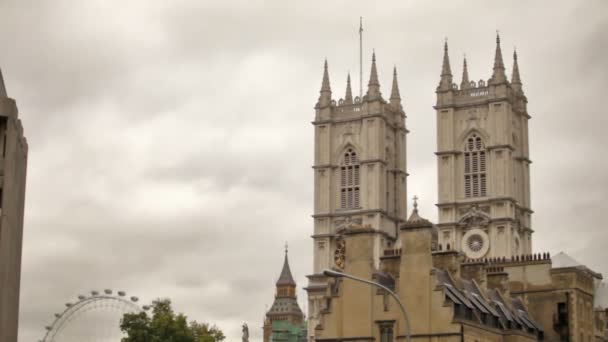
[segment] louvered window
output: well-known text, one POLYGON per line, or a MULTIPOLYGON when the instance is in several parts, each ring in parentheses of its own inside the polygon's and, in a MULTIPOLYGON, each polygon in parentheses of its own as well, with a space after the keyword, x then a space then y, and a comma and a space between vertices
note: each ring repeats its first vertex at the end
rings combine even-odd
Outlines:
POLYGON ((360 169, 359 160, 356 152, 349 148, 345 153, 343 157, 340 174, 341 179, 340 180, 340 208, 347 209, 359 208, 360 204, 360 169))
POLYGON ((465 145, 464 160, 464 187, 465 197, 484 197, 487 195, 486 158, 485 147, 481 138, 474 133, 472 136, 468 138, 465 145))

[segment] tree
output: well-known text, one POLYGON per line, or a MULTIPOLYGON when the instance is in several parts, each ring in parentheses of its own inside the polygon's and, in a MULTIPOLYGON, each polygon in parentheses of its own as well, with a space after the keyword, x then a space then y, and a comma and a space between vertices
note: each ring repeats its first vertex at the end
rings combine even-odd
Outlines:
POLYGON ((120 329, 128 335, 122 339, 122 342, 218 342, 223 341, 225 337, 222 331, 214 325, 210 325, 207 323, 199 323, 195 321, 188 323, 186 315, 180 314, 175 314, 171 306, 171 301, 168 299, 158 299, 152 303, 152 312, 149 316, 147 312, 125 314, 121 320, 120 329))

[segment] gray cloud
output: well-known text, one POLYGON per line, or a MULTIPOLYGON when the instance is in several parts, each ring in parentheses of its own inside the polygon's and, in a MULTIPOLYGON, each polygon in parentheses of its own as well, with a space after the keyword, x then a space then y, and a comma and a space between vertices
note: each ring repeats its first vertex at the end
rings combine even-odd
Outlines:
POLYGON ((600 243, 608 238, 601 216, 608 208, 605 176, 606 116, 600 104, 607 86, 607 4, 602 0, 577 3, 565 1, 496 3, 461 1, 438 3, 393 1, 379 6, 370 2, 309 2, 299 3, 238 1, 227 4, 186 1, 75 2, 64 0, 49 2, 7 0, 0 3, 0 61, 9 94, 17 100, 30 146, 23 267, 20 341, 38 340, 55 311, 79 293, 107 287, 124 289, 148 301, 158 297, 172 297, 176 307, 191 318, 220 324, 232 341, 240 338, 240 324, 248 321, 254 341, 260 341, 264 306, 272 303, 274 282, 281 268, 283 241, 289 241, 292 269, 302 287, 311 268, 312 159, 313 135, 310 123, 321 80, 322 59, 329 59, 331 86, 337 99, 343 95, 347 70, 356 78, 358 67, 358 16, 365 16, 365 71, 372 48, 376 49, 383 93, 388 94, 392 67, 396 63, 408 118, 408 191, 421 197, 421 214, 435 220, 436 191, 434 93, 440 69, 443 38, 448 35, 453 72, 459 80, 463 53, 467 54, 471 79, 487 79, 490 75, 494 50, 494 31, 500 28, 506 65, 510 70, 512 46, 517 45, 524 88, 529 99, 534 221, 534 244, 537 251, 566 252, 606 275, 606 255, 600 243))

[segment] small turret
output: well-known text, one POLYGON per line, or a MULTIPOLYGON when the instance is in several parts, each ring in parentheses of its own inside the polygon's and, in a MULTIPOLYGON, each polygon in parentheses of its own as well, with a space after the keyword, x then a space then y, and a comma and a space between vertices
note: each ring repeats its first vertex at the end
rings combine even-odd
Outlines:
POLYGON ((0 70, 0 98, 4 97, 8 97, 7 96, 6 90, 3 78, 1 68, 0 70))
POLYGON ((323 108, 329 106, 331 103, 331 94, 332 96, 330 85, 328 71, 328 64, 326 59, 324 65, 324 70, 322 82, 322 87, 321 87, 319 99, 316 108, 323 108))
POLYGON ((351 86, 350 73, 348 73, 347 80, 346 94, 345 95, 344 104, 349 104, 347 105, 353 104, 353 100, 351 86))
POLYGON ((470 84, 467 65, 466 54, 464 57, 463 66, 463 70, 462 79, 460 87, 460 89, 466 89, 470 88, 470 84))
POLYGON ((452 89, 452 79, 453 81, 451 70, 449 59, 447 38, 444 44, 444 52, 442 68, 441 77, 440 83, 436 91, 448 91, 452 89))
POLYGON ((507 82, 505 71, 500 44, 500 37, 497 32, 496 41, 496 48, 494 62, 493 73, 489 83, 495 85, 505 83, 507 82))
POLYGON ((512 86, 514 91, 518 93, 522 93, 522 83, 520 77, 519 69, 518 64, 517 53, 518 52, 514 51, 513 56, 513 67, 511 81, 512 86))
POLYGON ((370 79, 368 85, 367 100, 374 100, 381 99, 380 86, 377 73, 375 51, 372 56, 372 65, 370 75, 370 79))
POLYGON ((393 108, 397 109, 401 109, 402 108, 401 103, 400 91, 399 90, 397 76, 397 72, 396 67, 394 67, 393 78, 391 94, 390 99, 390 104, 393 108))

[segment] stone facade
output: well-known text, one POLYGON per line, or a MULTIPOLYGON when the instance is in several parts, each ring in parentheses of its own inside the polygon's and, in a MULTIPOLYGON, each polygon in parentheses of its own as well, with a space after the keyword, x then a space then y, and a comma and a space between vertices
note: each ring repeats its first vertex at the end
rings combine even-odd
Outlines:
POLYGON ((453 83, 446 42, 440 86, 437 89, 437 150, 438 184, 440 243, 444 248, 462 251, 470 258, 509 256, 532 253, 531 241, 529 165, 528 124, 527 100, 522 89, 516 55, 514 55, 512 83, 506 79, 499 38, 497 38, 495 59, 492 77, 488 81, 470 82, 465 58, 463 68, 463 74, 460 88, 453 83))
POLYGON ((349 82, 345 100, 332 101, 326 65, 315 120, 315 191, 314 270, 307 288, 309 300, 308 336, 311 341, 391 341, 405 339, 405 322, 397 304, 387 292, 347 278, 326 278, 321 270, 329 268, 381 284, 394 291, 409 313, 412 339, 416 341, 568 341, 575 342, 608 341, 608 289, 601 276, 562 253, 552 257, 547 253, 532 253, 532 239, 529 167, 527 98, 524 94, 515 52, 511 79, 507 80, 500 43, 497 36, 493 73, 488 81, 470 82, 465 59, 460 87, 453 82, 446 42, 440 82, 436 90, 439 221, 434 224, 420 217, 416 205, 409 219, 404 221, 406 192, 405 151, 405 122, 395 77, 390 103, 381 100, 374 59, 367 95, 353 102, 349 82), (359 167, 367 172, 365 182, 360 178, 358 207, 342 211, 340 192, 344 189, 341 159, 347 160, 353 150, 360 158, 359 167), (400 155, 390 157, 400 162, 393 167, 393 183, 383 180, 383 165, 391 171, 391 164, 380 152, 393 146, 400 155), (360 122, 361 126, 339 129, 341 123, 360 122), (372 129, 370 118, 382 125, 372 129), (362 161, 374 161, 364 169, 362 161))
POLYGON ((0 342, 17 342, 19 307, 22 244, 26 177, 28 146, 23 133, 23 129, 15 101, 8 97, 2 75, 0 70, 0 226, 0 342))
MULTIPOLYGON (((327 67, 325 63, 322 86, 313 124, 315 128, 314 177, 314 249, 313 274, 309 276, 308 294, 309 320, 315 322, 323 305, 323 296, 327 282, 321 271, 333 267, 344 268, 344 232, 350 227, 373 227, 373 249, 377 268, 382 249, 393 247, 398 231, 398 226, 406 220, 406 137, 405 114, 402 108, 395 69, 393 76, 393 83, 389 101, 385 101, 381 93, 374 54, 372 61, 370 77, 366 96, 353 98, 348 75, 345 97, 335 102, 332 97, 327 67)), ((309 328, 309 337, 315 331, 309 328)))

